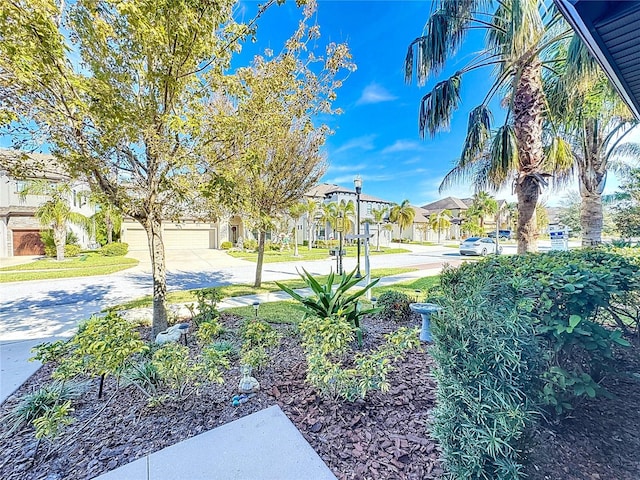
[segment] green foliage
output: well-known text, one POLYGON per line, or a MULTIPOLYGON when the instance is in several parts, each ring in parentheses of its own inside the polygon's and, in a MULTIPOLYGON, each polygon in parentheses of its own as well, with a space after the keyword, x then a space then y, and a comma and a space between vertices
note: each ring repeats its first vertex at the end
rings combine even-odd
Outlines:
POLYGON ((165 344, 154 353, 152 359, 152 363, 158 373, 159 377, 163 383, 176 394, 179 399, 187 396, 194 391, 201 381, 201 366, 196 364, 190 359, 188 347, 179 344, 174 342, 170 342, 165 344), (191 391, 187 391, 187 387, 192 387, 191 391))
MULTIPOLYGON (((605 328, 601 323, 617 315, 622 324, 619 306, 620 298, 631 299, 640 289, 638 278, 639 267, 632 259, 599 249, 584 249, 579 251, 555 252, 488 259, 473 265, 466 265, 460 268, 461 272, 472 277, 477 275, 478 270, 498 273, 504 270, 509 270, 509 282, 529 303, 523 314, 530 315, 538 343, 544 354, 545 367, 541 377, 545 383, 540 395, 542 402, 558 415, 575 406, 580 397, 588 398, 603 391, 597 384, 612 357, 612 346, 628 346, 620 330, 605 328)), ((637 310, 637 304, 628 310, 632 312, 637 310)))
POLYGON ((540 353, 537 346, 531 318, 527 314, 529 299, 521 299, 516 289, 509 284, 509 268, 487 270, 480 268, 445 269, 441 275, 442 294, 434 300, 444 308, 432 317, 434 345, 431 351, 437 365, 435 372, 438 385, 433 434, 441 445, 448 471, 457 479, 517 479, 521 468, 518 453, 526 430, 532 423, 535 404, 540 353))
POLYGON ((248 239, 244 241, 243 246, 245 250, 254 251, 256 251, 258 247, 258 242, 254 239, 248 239))
POLYGON ((316 317, 320 319, 337 317, 344 317, 357 329, 359 337, 361 333, 360 318, 366 315, 377 313, 377 309, 360 310, 358 301, 365 293, 377 283, 379 279, 374 280, 363 288, 351 293, 348 291, 357 285, 362 280, 354 277, 356 270, 348 274, 343 273, 338 284, 334 287, 335 274, 333 272, 326 278, 326 282, 323 286, 309 273, 303 269, 304 274, 299 274, 305 283, 315 294, 311 297, 303 297, 284 284, 276 282, 278 286, 296 300, 301 303, 305 310, 305 317, 316 317))
POLYGON ((418 329, 411 330, 403 328, 387 336, 385 344, 378 349, 368 353, 360 352, 349 356, 351 346, 356 334, 356 327, 342 315, 317 319, 308 316, 300 325, 307 362, 307 381, 319 390, 321 394, 334 400, 341 399, 352 401, 360 398, 364 399, 369 391, 376 390, 387 392, 390 386, 386 378, 392 367, 392 362, 402 357, 405 352, 419 345, 418 329), (353 356, 353 362, 348 361, 353 356))
POLYGON ((65 340, 60 340, 53 342, 46 342, 35 346, 30 350, 34 355, 28 361, 39 361, 44 364, 51 362, 55 362, 59 361, 64 357, 69 354, 73 347, 69 341, 65 340))
MULTIPOLYGON (((12 426, 6 434, 10 435, 28 423, 33 423, 40 418, 47 417, 50 419, 42 422, 51 421, 51 412, 61 405, 70 405, 70 402, 79 398, 86 392, 87 387, 86 383, 53 381, 55 382, 44 386, 32 393, 25 395, 20 401, 16 407, 3 418, 3 421, 12 426)), ((60 409, 55 415, 59 420, 60 409)), ((67 412, 71 411, 67 407, 67 412)))
POLYGON ((114 242, 103 246, 100 249, 100 253, 104 256, 125 256, 128 252, 128 244, 126 243, 114 242))
POLYGON ((210 347, 224 353, 227 357, 232 360, 238 356, 239 352, 237 346, 233 343, 227 340, 219 340, 212 343, 210 347))
POLYGON ((69 342, 69 353, 62 358, 53 376, 60 379, 68 378, 81 374, 92 376, 120 375, 134 355, 144 352, 148 348, 140 338, 140 335, 135 326, 113 312, 109 312, 103 317, 95 316, 83 323, 78 332, 69 342))
POLYGON ((222 333, 224 329, 217 319, 211 319, 211 320, 200 323, 197 328, 195 335, 199 343, 203 345, 211 342, 222 333))
POLYGON ((218 303, 222 300, 222 295, 219 288, 212 287, 193 291, 197 301, 197 305, 195 306, 191 304, 186 307, 191 311, 192 319, 196 325, 218 319, 220 315, 220 313, 217 308, 218 303))
MULTIPOLYGON (((81 248, 77 245, 78 239, 76 235, 71 231, 67 231, 64 249, 64 253, 65 257, 74 257, 80 254, 81 248)), ((56 247, 52 230, 48 229, 40 232, 41 239, 44 245, 45 255, 48 257, 56 257, 57 254, 56 247)))
POLYGON ((407 320, 411 315, 411 311, 409 307, 411 300, 408 295, 398 291, 390 290, 382 293, 378 298, 377 305, 380 310, 380 315, 386 319, 398 322, 407 320))
POLYGON ((256 346, 272 347, 278 344, 278 333, 266 322, 259 319, 252 319, 244 322, 240 330, 240 334, 244 342, 243 344, 243 348, 252 348, 256 346))
POLYGON ((55 438, 59 433, 60 429, 74 422, 70 415, 73 410, 70 400, 61 404, 57 404, 51 408, 47 409, 44 414, 34 419, 33 424, 35 428, 35 437, 38 439, 46 438, 51 439, 55 438))
POLYGON ((225 241, 221 243, 220 248, 223 250, 227 250, 233 247, 233 246, 232 242, 228 241, 225 241))
POLYGON ((266 350, 264 346, 260 345, 249 348, 243 348, 240 360, 241 365, 247 365, 252 367, 255 371, 259 371, 263 369, 269 362, 269 357, 266 350))

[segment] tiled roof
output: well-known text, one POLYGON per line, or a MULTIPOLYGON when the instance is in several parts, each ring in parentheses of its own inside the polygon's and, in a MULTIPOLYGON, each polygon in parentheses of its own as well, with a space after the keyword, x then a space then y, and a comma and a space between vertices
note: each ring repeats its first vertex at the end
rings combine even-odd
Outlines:
POLYGON ((448 197, 436 201, 422 206, 422 209, 429 211, 431 213, 441 211, 446 209, 450 210, 457 209, 464 210, 468 209, 468 207, 463 200, 461 200, 455 197, 448 197))
MULTIPOLYGON (((325 198, 333 194, 343 193, 344 194, 356 195, 355 190, 347 188, 334 184, 323 183, 318 185, 307 192, 304 196, 316 198, 325 198)), ((360 195, 361 201, 382 203, 390 205, 394 203, 392 202, 368 195, 364 193, 360 195)))

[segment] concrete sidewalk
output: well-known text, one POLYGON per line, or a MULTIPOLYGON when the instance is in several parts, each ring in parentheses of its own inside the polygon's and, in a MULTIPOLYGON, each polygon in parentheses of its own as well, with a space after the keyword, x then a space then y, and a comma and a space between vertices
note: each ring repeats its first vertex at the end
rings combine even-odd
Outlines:
POLYGON ((232 480, 336 480, 335 476, 278 406, 273 406, 178 443, 95 478, 99 480, 200 480, 209 479, 232 480))

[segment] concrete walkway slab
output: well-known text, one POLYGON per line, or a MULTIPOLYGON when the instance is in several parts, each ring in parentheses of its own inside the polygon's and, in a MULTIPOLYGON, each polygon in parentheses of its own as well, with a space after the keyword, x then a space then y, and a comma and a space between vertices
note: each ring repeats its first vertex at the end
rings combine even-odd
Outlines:
POLYGON ((97 480, 203 480, 208 479, 241 480, 337 480, 334 475, 278 406, 273 406, 181 442, 98 477, 97 480))

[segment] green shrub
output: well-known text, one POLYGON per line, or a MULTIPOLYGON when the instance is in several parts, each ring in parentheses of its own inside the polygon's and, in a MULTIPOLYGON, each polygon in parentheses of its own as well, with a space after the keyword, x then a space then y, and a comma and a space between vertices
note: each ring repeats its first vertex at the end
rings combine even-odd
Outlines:
POLYGON ((252 239, 248 239, 244 241, 243 246, 245 250, 252 251, 256 251, 258 246, 258 244, 256 240, 252 239))
POLYGON ((95 316, 86 321, 75 336, 69 342, 69 353, 61 359, 59 365, 53 374, 54 378, 61 379, 71 378, 81 373, 93 377, 101 377, 99 396, 101 396, 104 379, 107 375, 119 376, 128 365, 135 355, 143 352, 148 348, 141 339, 136 327, 114 312, 109 312, 103 317, 95 316))
MULTIPOLYGON (((64 247, 64 254, 65 258, 70 257, 75 257, 79 255, 81 251, 81 246, 74 244, 66 244, 64 247)), ((45 245, 45 255, 52 258, 57 256, 57 251, 55 245, 49 246, 51 245, 45 245)))
POLYGON ((368 392, 373 390, 388 391, 390 386, 387 380, 388 373, 392 370, 392 362, 402 357, 406 351, 419 345, 418 328, 411 330, 402 328, 396 332, 386 336, 386 342, 378 349, 370 352, 351 354, 350 347, 355 337, 356 327, 344 317, 334 316, 321 319, 308 317, 301 322, 300 326, 307 363, 307 381, 323 395, 334 400, 343 399, 351 402, 359 398, 364 399, 368 392))
POLYGON ((269 357, 266 350, 264 346, 260 345, 249 348, 243 348, 240 360, 241 365, 246 365, 251 366, 253 370, 258 371, 262 370, 269 362, 269 357))
POLYGON ((114 242, 103 246, 99 249, 100 253, 104 256, 112 257, 113 256, 125 256, 128 252, 128 244, 126 243, 114 242))
POLYGON ((272 347, 278 344, 278 335, 271 325, 265 321, 258 319, 251 319, 244 322, 240 330, 240 334, 243 340, 243 347, 249 349, 257 346, 272 347))
POLYGON ((44 386, 32 393, 25 395, 14 409, 5 416, 3 421, 12 426, 6 434, 7 437, 28 423, 32 423, 39 418, 44 417, 57 406, 62 405, 79 398, 86 392, 87 384, 83 383, 67 381, 67 382, 54 381, 53 383, 44 386))
POLYGON ((405 293, 392 290, 383 292, 378 298, 377 303, 378 308, 380 308, 380 315, 387 320, 392 320, 398 322, 404 321, 410 318, 412 313, 409 307, 411 300, 405 293))
POLYGON ((196 307, 192 304, 186 306, 190 311, 193 320, 196 325, 218 319, 220 315, 220 313, 217 307, 222 298, 219 288, 213 287, 193 291, 197 301, 196 307))
POLYGON ((220 248, 223 250, 227 250, 233 247, 233 246, 232 242, 228 241, 225 241, 221 243, 220 248))
POLYGON ((379 308, 361 310, 358 301, 365 293, 377 283, 379 279, 374 280, 364 287, 354 292, 348 292, 362 280, 354 277, 356 270, 348 274, 342 273, 339 284, 334 288, 333 282, 336 276, 332 271, 328 277, 325 284, 321 285, 313 276, 303 269, 304 274, 299 274, 308 287, 313 291, 314 295, 310 297, 303 297, 287 286, 276 281, 277 286, 303 305, 305 312, 305 317, 316 317, 320 319, 337 317, 343 317, 354 326, 360 344, 362 344, 362 331, 360 323, 360 318, 366 315, 377 313, 379 308))
POLYGON ((239 354, 238 347, 233 343, 227 340, 219 340, 214 342, 209 346, 212 348, 225 353, 228 359, 233 359, 237 358, 239 354))
POLYGON ((224 329, 217 319, 212 319, 208 321, 199 324, 195 333, 195 336, 198 342, 202 345, 207 344, 211 342, 222 333, 224 329))
POLYGON ((540 353, 538 349, 531 318, 524 314, 530 305, 530 300, 521 298, 517 290, 511 286, 507 269, 448 268, 443 271, 441 278, 442 295, 435 299, 444 309, 432 317, 434 344, 431 352, 437 364, 435 375, 438 381, 435 419, 432 432, 441 445, 447 470, 455 479, 520 479, 521 464, 518 455, 524 434, 533 421, 534 401, 539 390, 538 378, 540 353))

